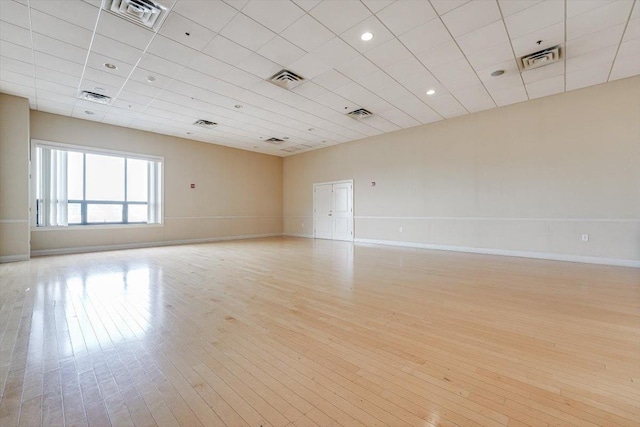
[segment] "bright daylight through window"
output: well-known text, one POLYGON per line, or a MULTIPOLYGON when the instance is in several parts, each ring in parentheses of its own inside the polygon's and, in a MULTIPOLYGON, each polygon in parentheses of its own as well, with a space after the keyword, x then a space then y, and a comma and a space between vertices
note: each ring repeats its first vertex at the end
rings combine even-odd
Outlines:
POLYGON ((35 184, 36 201, 35 224, 39 227, 111 224, 156 224, 162 222, 161 195, 161 183, 162 159, 123 153, 106 153, 66 146, 35 144, 35 184))

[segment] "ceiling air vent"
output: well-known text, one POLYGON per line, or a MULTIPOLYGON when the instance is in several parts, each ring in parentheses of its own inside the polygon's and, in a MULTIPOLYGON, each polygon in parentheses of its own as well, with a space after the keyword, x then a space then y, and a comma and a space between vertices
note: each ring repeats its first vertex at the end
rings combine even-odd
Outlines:
POLYGON ((300 84, 304 81, 304 78, 288 70, 281 70, 281 71, 272 76, 268 81, 276 85, 289 90, 300 84))
POLYGON ((151 0, 107 0, 104 3, 104 9, 139 25, 153 29, 157 29, 162 21, 167 12, 167 8, 158 3, 151 0))
POLYGON ((266 140, 265 141, 272 144, 278 145, 284 142, 284 140, 277 138, 273 137, 266 140))
POLYGON ((102 104, 107 104, 107 105, 111 103, 111 97, 99 93, 88 91, 82 91, 79 97, 80 98, 85 100, 102 104))
POLYGON ((544 66, 558 61, 562 59, 562 52, 561 47, 559 45, 549 48, 524 56, 520 58, 520 66, 523 71, 532 69, 544 66))
POLYGON ((357 120, 361 120, 368 117, 373 116, 373 113, 363 108, 362 108, 354 110, 348 113, 348 116, 357 120))
POLYGON ((210 129, 218 125, 217 124, 217 123, 207 120, 203 119, 198 119, 200 120, 197 120, 193 123, 194 125, 210 129))

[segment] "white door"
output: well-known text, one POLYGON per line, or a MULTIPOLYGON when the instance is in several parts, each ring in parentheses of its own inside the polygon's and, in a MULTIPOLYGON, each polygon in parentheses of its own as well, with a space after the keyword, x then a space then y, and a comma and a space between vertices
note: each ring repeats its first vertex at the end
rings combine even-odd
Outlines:
POLYGON ((315 238, 332 239, 333 231, 333 184, 315 185, 314 188, 314 202, 315 238))
POLYGON ((353 183, 350 181, 344 182, 314 184, 314 228, 315 230, 314 237, 323 239, 342 240, 353 241, 353 183))

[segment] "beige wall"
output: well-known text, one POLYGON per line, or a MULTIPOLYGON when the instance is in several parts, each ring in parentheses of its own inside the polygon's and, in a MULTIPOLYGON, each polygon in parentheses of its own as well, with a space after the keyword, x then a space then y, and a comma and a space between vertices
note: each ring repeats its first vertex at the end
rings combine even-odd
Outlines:
POLYGON ((630 260, 640 260, 640 76, 623 80, 361 140, 287 158, 284 162, 284 230, 286 234, 312 235, 312 186, 314 182, 354 179, 355 238, 418 244, 452 246, 630 260), (582 242, 581 234, 589 234, 590 242, 582 242))
POLYGON ((164 156, 164 226, 102 228, 92 227, 59 230, 53 229, 38 229, 31 232, 33 254, 54 252, 61 249, 132 244, 203 240, 243 236, 278 234, 282 233, 282 158, 178 138, 45 113, 31 111, 31 138, 50 141, 160 156, 164 156), (196 184, 196 189, 190 189, 191 182, 196 184))
POLYGON ((28 259, 30 254, 29 243, 29 182, 28 178, 29 162, 29 105, 27 99, 0 93, 0 262, 28 259))

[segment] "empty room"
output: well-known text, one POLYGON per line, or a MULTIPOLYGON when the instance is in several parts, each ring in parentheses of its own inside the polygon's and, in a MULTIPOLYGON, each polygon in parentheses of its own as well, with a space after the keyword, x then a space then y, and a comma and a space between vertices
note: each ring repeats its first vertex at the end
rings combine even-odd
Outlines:
POLYGON ((640 0, 0 0, 0 426, 401 427, 640 427, 640 0))

